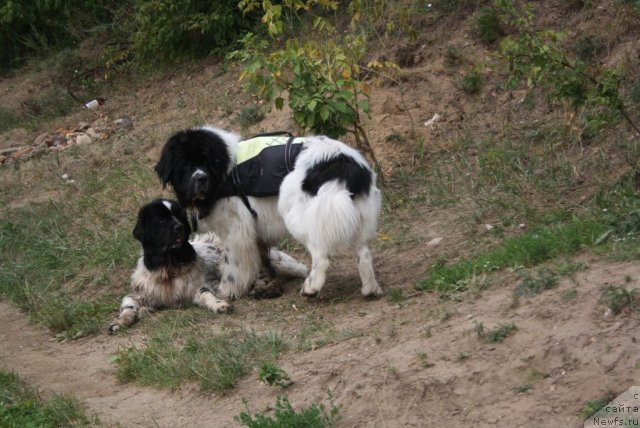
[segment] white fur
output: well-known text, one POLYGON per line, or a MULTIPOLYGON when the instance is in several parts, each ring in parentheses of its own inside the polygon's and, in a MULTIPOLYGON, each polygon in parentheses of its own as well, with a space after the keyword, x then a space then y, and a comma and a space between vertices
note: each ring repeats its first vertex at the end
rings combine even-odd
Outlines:
MULTIPOLYGON (((367 244, 375 237, 382 196, 375 184, 375 175, 372 171, 372 184, 368 195, 353 198, 343 184, 337 181, 328 182, 321 186, 316 196, 312 197, 302 190, 302 184, 307 170, 319 162, 342 154, 346 154, 369 169, 365 159, 360 153, 340 142, 326 137, 305 137, 305 149, 299 154, 293 171, 286 176, 280 188, 280 196, 260 198, 249 197, 249 203, 258 215, 255 220, 239 197, 223 198, 217 201, 209 215, 198 222, 199 228, 216 232, 223 241, 229 262, 223 265, 219 292, 223 297, 234 298, 247 294, 251 285, 259 275, 261 263, 258 241, 272 246, 290 234, 307 248, 312 258, 312 267, 301 291, 303 295, 311 296, 319 293, 325 282, 330 256, 340 253, 349 252, 357 256, 359 273, 362 281, 362 294, 366 296, 380 296, 382 291, 375 278, 371 253, 367 244)), ((234 167, 239 137, 233 133, 229 139, 227 133, 214 128, 203 128, 216 133, 224 139, 234 167)))

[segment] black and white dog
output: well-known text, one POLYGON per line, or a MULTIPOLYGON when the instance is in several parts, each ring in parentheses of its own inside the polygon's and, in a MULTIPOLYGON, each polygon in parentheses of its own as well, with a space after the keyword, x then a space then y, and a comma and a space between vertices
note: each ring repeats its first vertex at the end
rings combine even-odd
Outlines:
MULTIPOLYGON (((213 233, 198 235, 191 241, 187 240, 191 232, 185 209, 176 201, 164 199, 158 199, 140 208, 133 236, 142 243, 143 252, 131 277, 131 292, 122 299, 119 316, 109 325, 109 331, 113 332, 133 324, 141 314, 162 308, 173 308, 185 305, 195 304, 217 313, 225 313, 231 309, 231 305, 214 294, 220 280, 225 257, 222 245, 218 237, 213 233)), ((289 256, 273 249, 269 254, 270 263, 282 273, 303 278, 308 272, 307 268, 289 256)))
POLYGON ((301 290, 301 295, 309 297, 317 295, 324 285, 330 256, 349 251, 358 256, 358 269, 362 283, 361 294, 369 298, 383 295, 375 277, 369 241, 375 237, 382 196, 375 183, 377 177, 360 153, 341 142, 324 136, 312 136, 294 139, 284 136, 264 136, 244 141, 235 134, 211 126, 180 131, 170 137, 163 148, 160 159, 155 168, 163 184, 171 184, 181 204, 194 210, 198 216, 198 228, 218 233, 224 244, 228 262, 223 265, 219 293, 223 298, 235 298, 246 294, 264 266, 268 249, 290 234, 307 248, 312 258, 312 268, 301 290))

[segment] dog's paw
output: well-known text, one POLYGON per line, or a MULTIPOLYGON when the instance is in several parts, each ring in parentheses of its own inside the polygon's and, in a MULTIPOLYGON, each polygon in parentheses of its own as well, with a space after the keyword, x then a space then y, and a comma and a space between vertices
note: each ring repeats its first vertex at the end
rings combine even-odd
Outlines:
POLYGON ((363 294, 363 297, 368 300, 376 300, 380 298, 384 295, 384 291, 383 293, 382 289, 378 289, 373 292, 367 294, 363 294))
POLYGON ((233 308, 232 304, 222 300, 217 300, 216 303, 216 307, 215 312, 219 314, 223 314, 232 312, 233 308))
POLYGON ((114 334, 118 331, 119 331, 121 327, 117 322, 114 322, 110 324, 108 328, 108 333, 110 334, 114 334))
POLYGON ((318 292, 311 292, 313 293, 306 292, 304 288, 302 288, 300 292, 300 295, 305 298, 310 299, 316 298, 320 295, 319 294, 318 292))
POLYGON ((256 299, 271 299, 281 297, 283 293, 281 285, 279 281, 273 278, 267 278, 263 279, 258 279, 255 283, 250 293, 251 296, 256 299))

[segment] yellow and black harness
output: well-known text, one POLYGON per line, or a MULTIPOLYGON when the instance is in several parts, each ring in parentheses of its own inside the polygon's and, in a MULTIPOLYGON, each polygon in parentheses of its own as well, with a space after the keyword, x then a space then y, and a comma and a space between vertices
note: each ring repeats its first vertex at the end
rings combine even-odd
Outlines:
POLYGON ((304 139, 287 133, 274 133, 270 134, 261 134, 244 141, 239 142, 237 147, 236 166, 231 171, 216 196, 216 200, 224 197, 239 196, 253 216, 257 218, 257 214, 248 201, 248 196, 261 197, 277 196, 284 177, 293 170, 297 157, 303 148, 304 139))

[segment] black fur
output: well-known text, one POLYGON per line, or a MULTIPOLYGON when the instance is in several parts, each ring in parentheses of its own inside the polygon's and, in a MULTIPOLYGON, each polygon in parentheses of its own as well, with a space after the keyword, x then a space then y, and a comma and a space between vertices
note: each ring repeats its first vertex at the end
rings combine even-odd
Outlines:
POLYGON ((188 241, 191 230, 187 217, 186 211, 177 201, 158 199, 144 206, 139 210, 137 223, 133 231, 133 236, 143 244, 143 261, 148 270, 152 271, 161 268, 173 268, 182 266, 192 263, 196 258, 196 252, 188 241), (171 210, 162 202, 167 200, 171 205, 171 210))
POLYGON ((216 195, 224 182, 231 162, 225 143, 217 134, 204 129, 192 129, 180 131, 171 136, 163 148, 160 159, 154 169, 162 181, 163 186, 171 184, 181 205, 187 207, 196 207, 201 218, 207 215, 215 200, 216 195), (198 183, 192 180, 193 173, 198 169, 204 171, 207 175, 205 182, 198 183))
POLYGON ((302 190, 312 196, 316 196, 320 187, 327 182, 337 180, 345 183, 348 190, 354 198, 360 195, 368 195, 372 182, 372 174, 366 167, 357 162, 352 158, 344 154, 339 155, 328 159, 318 163, 311 167, 307 172, 302 184, 302 190))

